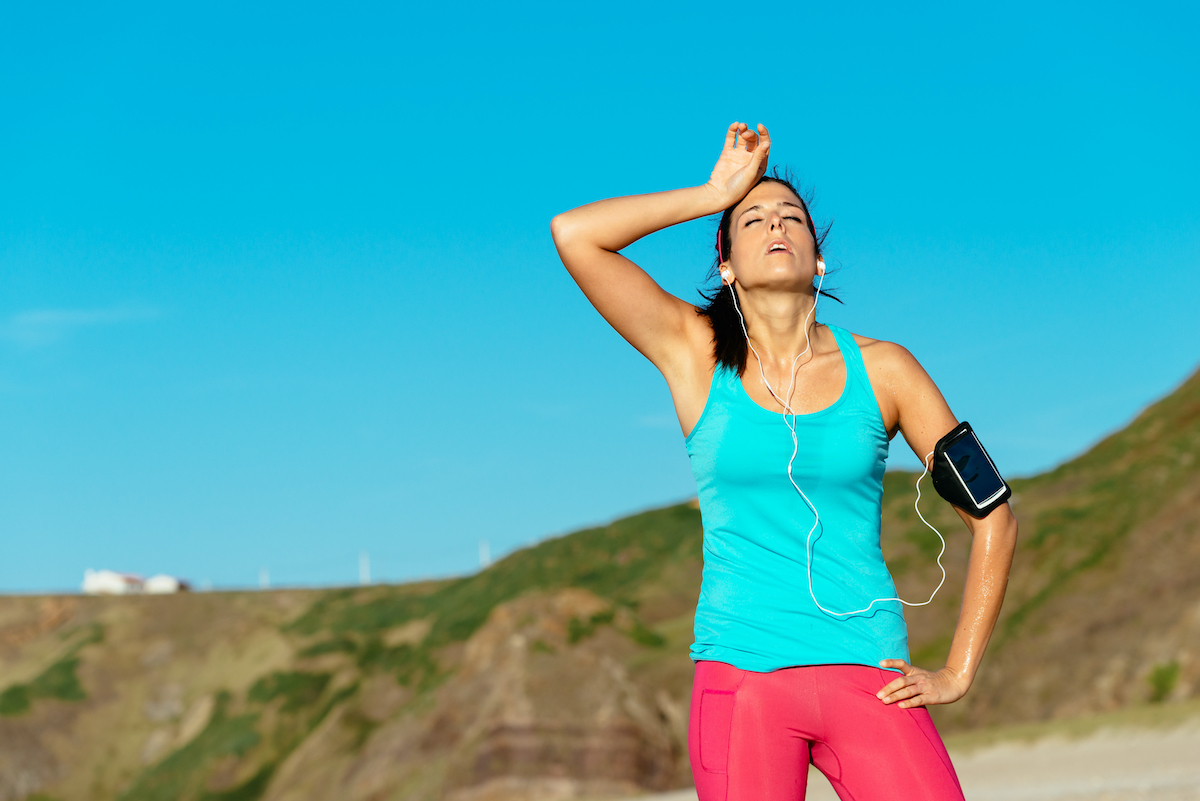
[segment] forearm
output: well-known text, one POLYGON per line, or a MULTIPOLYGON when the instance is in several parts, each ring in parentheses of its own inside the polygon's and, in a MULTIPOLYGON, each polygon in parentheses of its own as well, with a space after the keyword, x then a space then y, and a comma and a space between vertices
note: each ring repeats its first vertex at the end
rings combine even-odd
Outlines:
POLYGON ((947 660, 947 667, 969 686, 973 681, 997 620, 1005 593, 1017 537, 1017 524, 1006 504, 984 520, 971 522, 973 540, 962 604, 958 621, 947 660))
POLYGON ((699 186, 642 195, 627 196, 603 200, 585 205, 556 216, 552 222, 552 233, 559 250, 566 246, 590 245, 613 252, 617 252, 650 233, 687 221, 719 212, 724 209, 718 192, 709 183, 699 186))

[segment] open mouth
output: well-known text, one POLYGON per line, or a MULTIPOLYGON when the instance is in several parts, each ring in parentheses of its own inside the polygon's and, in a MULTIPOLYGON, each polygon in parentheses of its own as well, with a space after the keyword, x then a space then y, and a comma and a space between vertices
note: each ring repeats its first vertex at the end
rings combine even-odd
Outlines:
POLYGON ((769 245, 768 249, 768 253, 773 253, 780 252, 791 253, 791 250, 787 243, 781 240, 776 240, 769 245))

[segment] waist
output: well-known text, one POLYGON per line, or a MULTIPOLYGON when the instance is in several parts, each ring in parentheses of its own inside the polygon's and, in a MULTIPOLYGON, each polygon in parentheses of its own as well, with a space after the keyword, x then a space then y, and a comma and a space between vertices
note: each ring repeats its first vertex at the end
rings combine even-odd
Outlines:
POLYGON ((720 659, 750 670, 775 670, 786 666, 841 663, 877 665, 882 658, 907 658, 907 632, 902 605, 897 600, 878 603, 865 613, 841 616, 828 613, 862 609, 875 599, 895 597, 897 591, 880 551, 877 517, 874 524, 859 522, 858 531, 835 530, 837 521, 822 517, 822 521, 786 531, 744 532, 705 523, 703 576, 696 612, 693 658, 720 659))

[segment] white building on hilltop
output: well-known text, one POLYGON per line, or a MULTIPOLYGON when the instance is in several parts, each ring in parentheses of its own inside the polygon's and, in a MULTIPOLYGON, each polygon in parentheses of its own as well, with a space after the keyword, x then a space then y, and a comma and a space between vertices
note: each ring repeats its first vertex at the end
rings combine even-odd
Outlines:
POLYGON ((98 570, 86 569, 81 592, 90 595, 168 594, 184 591, 190 588, 186 582, 174 577, 162 574, 145 579, 133 574, 126 574, 108 570, 98 570))
POLYGON ((190 589, 188 583, 175 577, 163 574, 159 574, 146 579, 143 585, 142 592, 149 594, 171 594, 190 589))

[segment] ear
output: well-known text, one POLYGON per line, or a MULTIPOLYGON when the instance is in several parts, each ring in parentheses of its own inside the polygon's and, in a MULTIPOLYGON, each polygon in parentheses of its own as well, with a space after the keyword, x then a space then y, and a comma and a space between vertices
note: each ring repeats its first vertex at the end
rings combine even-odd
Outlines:
POLYGON ((816 266, 816 273, 818 276, 822 276, 825 274, 826 270, 825 262, 822 258, 818 258, 816 266))
POLYGON ((720 266, 720 275, 726 285, 732 286, 736 279, 730 268, 726 266, 720 266))

